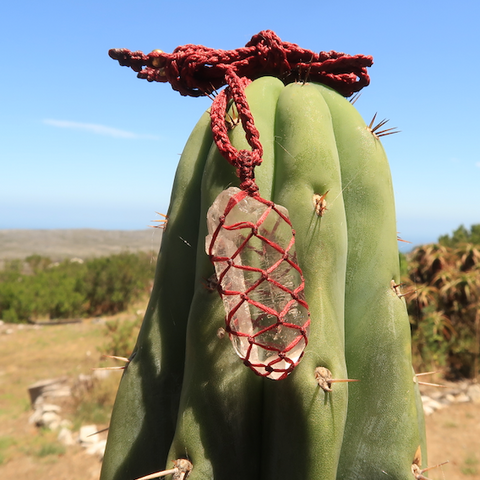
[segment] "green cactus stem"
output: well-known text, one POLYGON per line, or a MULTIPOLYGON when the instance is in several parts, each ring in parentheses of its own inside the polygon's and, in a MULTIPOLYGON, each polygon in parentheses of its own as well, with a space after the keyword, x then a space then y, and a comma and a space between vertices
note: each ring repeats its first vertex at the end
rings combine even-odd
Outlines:
POLYGON ((151 298, 132 358, 124 370, 112 416, 100 480, 126 480, 163 475, 178 480, 335 480, 413 479, 426 468, 426 448, 422 404, 412 368, 410 331, 404 298, 398 294, 399 272, 394 198, 388 162, 378 136, 393 132, 367 125, 347 98, 370 83, 366 68, 372 64, 371 57, 322 52, 318 54, 280 40, 272 31, 263 31, 238 50, 224 51, 189 45, 177 48, 171 55, 155 49, 151 54, 112 49, 110 56, 137 72, 140 78, 169 84, 183 95, 210 95, 227 84, 192 132, 178 166, 151 298))

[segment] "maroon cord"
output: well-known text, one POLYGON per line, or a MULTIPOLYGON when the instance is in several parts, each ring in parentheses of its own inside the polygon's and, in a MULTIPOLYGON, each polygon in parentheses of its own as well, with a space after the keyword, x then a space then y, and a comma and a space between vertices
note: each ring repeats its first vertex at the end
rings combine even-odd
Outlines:
POLYGON ((288 83, 298 80, 307 80, 322 83, 334 89, 342 95, 347 97, 367 86, 370 80, 367 70, 374 62, 371 56, 359 55, 351 56, 333 51, 316 53, 302 48, 295 44, 282 41, 272 30, 265 30, 252 37, 245 47, 233 50, 217 50, 198 45, 189 44, 177 47, 171 54, 156 50, 147 55, 125 49, 111 49, 108 54, 123 66, 128 66, 138 73, 138 77, 150 81, 167 82, 182 95, 195 97, 212 94, 227 84, 227 89, 218 94, 212 104, 211 113, 213 138, 223 156, 236 168, 240 181, 240 188, 254 196, 258 196, 258 188, 255 182, 254 168, 262 162, 263 149, 244 92, 245 86, 251 81, 263 76, 275 76, 288 83), (237 151, 230 142, 225 117, 228 103, 230 99, 234 101, 248 142, 252 150, 237 151))
POLYGON ((244 77, 254 80, 262 76, 275 76, 288 83, 308 77, 309 81, 319 82, 331 87, 344 96, 347 97, 367 86, 370 80, 366 69, 373 64, 372 56, 358 55, 353 56, 333 51, 316 53, 310 50, 304 49, 293 43, 283 42, 272 30, 266 30, 257 34, 242 48, 231 50, 217 50, 198 45, 189 44, 177 47, 171 54, 156 50, 147 55, 139 51, 133 52, 127 49, 111 49, 108 54, 123 66, 128 66, 138 73, 139 78, 165 83, 170 83, 173 89, 185 96, 200 96, 212 94, 227 84, 225 76, 227 70, 231 70, 239 77, 244 77))
POLYGON ((245 86, 250 82, 245 79, 241 79, 232 70, 226 70, 226 79, 229 86, 217 95, 212 104, 210 113, 213 138, 219 150, 232 166, 236 167, 238 176, 240 179, 240 189, 247 191, 251 196, 258 196, 258 187, 255 182, 254 172, 254 168, 262 163, 263 149, 260 141, 259 133, 254 124, 254 120, 249 107, 244 91, 245 86), (239 117, 246 135, 246 139, 252 150, 236 150, 231 143, 228 134, 228 130, 226 122, 226 114, 228 102, 231 98, 235 103, 239 117))

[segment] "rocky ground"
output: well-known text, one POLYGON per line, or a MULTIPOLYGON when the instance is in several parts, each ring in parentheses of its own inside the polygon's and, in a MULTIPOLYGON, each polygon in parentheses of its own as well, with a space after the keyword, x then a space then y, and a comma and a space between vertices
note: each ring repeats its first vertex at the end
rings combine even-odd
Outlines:
MULTIPOLYGON (((0 457, 0 479, 7 480, 34 478, 38 480, 98 480, 106 433, 90 435, 108 426, 108 419, 100 415, 95 423, 95 411, 84 419, 78 414, 84 407, 77 399, 92 403, 91 386, 96 385, 94 400, 102 404, 108 410, 113 397, 108 392, 114 393, 121 373, 115 371, 109 375, 92 369, 103 361, 97 349, 104 341, 104 319, 91 319, 78 324, 46 326, 0 325, 0 457)), ((433 467, 444 462, 448 463, 424 472, 423 476, 433 480, 480 480, 480 385, 467 381, 451 383, 440 381, 446 388, 421 386, 426 416, 429 457, 429 465, 433 467)), ((121 318, 130 319, 139 313, 128 312, 121 318)), ((439 381, 435 379, 419 377, 421 381, 439 381)))
POLYGON ((423 474, 428 478, 434 480, 460 480, 465 479, 480 480, 480 384, 465 381, 453 382, 439 381, 446 388, 421 386, 427 429, 427 442, 430 467, 447 462, 446 464, 430 470, 423 474))

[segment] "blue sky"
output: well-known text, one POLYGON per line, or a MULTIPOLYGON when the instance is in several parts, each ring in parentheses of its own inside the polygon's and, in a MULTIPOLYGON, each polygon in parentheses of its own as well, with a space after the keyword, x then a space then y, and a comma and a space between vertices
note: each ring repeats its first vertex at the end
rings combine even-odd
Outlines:
POLYGON ((0 7, 0 35, 2 54, 0 102, 0 228, 74 228, 143 229, 156 218, 155 211, 166 212, 176 165, 186 139, 201 113, 209 106, 209 100, 182 97, 166 84, 150 84, 107 57, 109 48, 149 51, 158 48, 170 53, 176 46, 190 43, 225 49, 239 48, 262 29, 273 29, 282 39, 316 51, 332 50, 373 55, 375 64, 369 69, 371 82, 355 105, 368 122, 375 112, 402 132, 382 139, 390 161, 396 196, 398 231, 414 244, 433 241, 461 225, 480 223, 480 156, 478 148, 480 126, 478 85, 480 76, 478 20, 480 13, 478 0, 450 2, 407 0, 401 2, 369 1, 258 1, 229 2, 86 0, 37 2, 17 0, 0 7))

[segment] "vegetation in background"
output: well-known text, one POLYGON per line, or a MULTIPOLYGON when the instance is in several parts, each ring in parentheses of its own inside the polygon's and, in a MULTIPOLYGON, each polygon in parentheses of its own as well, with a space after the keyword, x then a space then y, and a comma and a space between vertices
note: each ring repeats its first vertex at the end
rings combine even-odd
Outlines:
MULTIPOLYGON (((407 255, 400 254, 401 272, 406 284, 403 290, 416 292, 406 296, 410 315, 415 362, 418 371, 442 369, 449 376, 475 377, 479 375, 480 325, 480 223, 469 228, 461 226, 449 235, 439 237, 438 243, 420 246, 407 255)), ((33 255, 23 260, 9 260, 0 274, 0 318, 8 322, 24 322, 28 320, 81 317, 113 314, 123 311, 149 289, 154 275, 155 262, 148 253, 123 253, 82 262, 67 260, 54 264, 49 257, 33 255)), ((108 341, 101 349, 101 353, 124 356, 131 352, 141 321, 141 317, 131 321, 110 320, 105 328, 108 341)))
POLYGON ((99 352, 105 355, 110 355, 124 357, 129 357, 133 351, 138 333, 140 329, 142 318, 141 316, 137 316, 137 318, 133 320, 114 319, 106 322, 105 327, 105 333, 107 340, 105 344, 98 348, 99 352))
POLYGON ((117 313, 126 309, 131 302, 137 299, 139 295, 149 291, 151 282, 154 276, 155 266, 150 255, 143 253, 134 254, 125 253, 117 255, 97 258, 89 261, 86 265, 86 273, 84 279, 83 292, 87 301, 85 306, 89 316, 93 316, 117 313))
POLYGON ((480 327, 480 224, 472 226, 469 230, 462 226, 455 230, 451 236, 447 235, 441 236, 438 243, 417 247, 408 257, 408 290, 414 290, 415 294, 407 296, 412 328, 412 337, 417 368, 424 370, 441 368, 447 376, 477 377, 479 373, 480 327))
POLYGON ((41 319, 60 319, 114 314, 124 310, 127 306, 149 290, 154 275, 155 263, 149 254, 141 252, 138 253, 124 253, 84 261, 66 260, 60 263, 53 263, 49 258, 36 255, 28 257, 24 261, 16 260, 6 262, 5 267, 0 273, 0 318, 5 321, 15 323, 41 319))
POLYGON ((471 226, 469 231, 462 224, 458 229, 453 232, 452 236, 444 235, 439 237, 438 241, 441 245, 449 247, 455 247, 462 244, 469 244, 480 245, 480 224, 476 224, 471 226))

